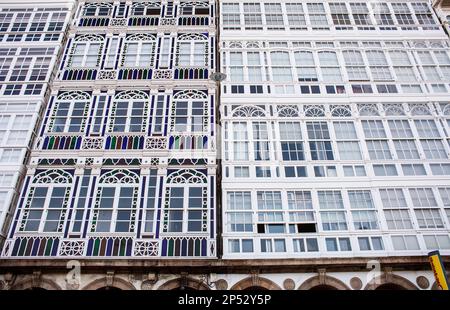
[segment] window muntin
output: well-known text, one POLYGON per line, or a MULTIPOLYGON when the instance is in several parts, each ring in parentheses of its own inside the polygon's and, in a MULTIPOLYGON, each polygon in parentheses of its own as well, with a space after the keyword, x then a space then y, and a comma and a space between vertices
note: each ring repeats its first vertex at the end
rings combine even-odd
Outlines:
POLYGON ((379 228, 378 221, 376 213, 374 204, 372 198, 371 192, 367 190, 353 190, 348 192, 349 199, 351 211, 353 219, 353 223, 356 230, 371 230, 379 228))
POLYGON ((69 100, 59 99, 55 102, 52 114, 50 120, 48 128, 48 132, 59 133, 77 133, 82 132, 85 130, 90 102, 86 97, 82 96, 78 96, 79 99, 75 98, 69 100))
POLYGON ((155 44, 153 36, 147 35, 133 35, 128 37, 124 44, 121 62, 121 67, 152 67, 154 63, 155 44))
POLYGON ((176 58, 176 66, 181 67, 204 67, 208 65, 208 54, 209 56, 208 47, 208 42, 206 37, 202 35, 193 35, 183 35, 178 38, 176 58))
POLYGON ((305 159, 300 122, 279 122, 280 136, 280 142, 283 160, 289 161, 294 160, 303 160, 305 159))
POLYGON ((207 100, 197 100, 191 99, 187 100, 175 99, 172 104, 172 118, 171 131, 174 132, 184 133, 197 132, 203 132, 207 130, 205 126, 207 114, 207 100))
POLYGON ((73 68, 95 68, 99 66, 102 54, 101 54, 103 47, 103 43, 99 41, 75 41, 69 53, 68 58, 68 67, 73 68))
POLYGON ((204 207, 204 202, 206 198, 206 187, 199 185, 193 185, 193 184, 186 187, 181 187, 177 185, 172 185, 166 189, 166 191, 168 202, 166 219, 167 223, 164 231, 171 233, 176 232, 200 232, 205 231, 206 227, 203 224, 205 218, 204 207))

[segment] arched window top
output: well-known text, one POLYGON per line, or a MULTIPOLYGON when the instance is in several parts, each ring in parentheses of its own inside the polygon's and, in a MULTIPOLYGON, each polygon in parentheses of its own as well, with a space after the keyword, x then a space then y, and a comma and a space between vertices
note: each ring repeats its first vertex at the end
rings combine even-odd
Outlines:
POLYGON ((199 7, 209 7, 209 3, 205 1, 183 1, 180 3, 180 7, 192 6, 199 7))
POLYGON ((70 100, 68 101, 75 100, 89 100, 91 99, 91 95, 89 93, 82 91, 67 91, 69 92, 64 92, 58 95, 57 100, 70 100))
POLYGON ((442 111, 443 115, 450 115, 450 103, 446 104, 445 104, 441 106, 442 111))
POLYGON ((334 117, 351 117, 351 115, 352 115, 350 106, 346 105, 333 105, 330 107, 331 113, 331 115, 334 117))
POLYGON ((325 109, 323 105, 309 105, 305 106, 305 116, 310 117, 324 117, 325 115, 325 109))
POLYGON ((84 4, 84 8, 101 8, 99 7, 106 8, 113 8, 113 4, 111 3, 105 2, 101 2, 99 3, 88 3, 84 4))
POLYGON ((105 173, 100 177, 99 182, 105 184, 132 184, 136 185, 139 184, 139 176, 135 173, 129 170, 125 169, 117 169, 105 173))
POLYGON ((194 40, 197 41, 201 41, 208 40, 208 39, 207 35, 199 33, 189 33, 187 34, 182 34, 178 36, 178 40, 181 41, 190 41, 194 40))
POLYGON ((254 41, 251 41, 246 43, 246 48, 260 48, 260 44, 258 42, 254 41))
POLYGON ((229 45, 230 48, 243 48, 243 46, 242 42, 234 41, 232 42, 230 42, 229 45))
POLYGON ((233 114, 232 115, 236 117, 262 117, 266 116, 266 113, 263 108, 256 106, 240 106, 233 110, 233 114))
POLYGON ((427 47, 426 43, 422 42, 418 42, 420 43, 416 43, 414 47, 417 48, 427 48, 427 47))
POLYGON ((202 173, 198 171, 191 169, 187 169, 185 170, 181 170, 171 173, 167 178, 167 184, 206 184, 207 182, 207 177, 202 173))
POLYGON ((427 104, 409 104, 409 108, 411 113, 411 115, 431 115, 431 111, 427 104))
POLYGON ((156 36, 152 34, 144 33, 140 33, 138 34, 131 34, 126 37, 126 41, 154 41, 156 40, 156 36))
POLYGON ((178 92, 174 94, 173 99, 177 100, 178 99, 207 99, 207 95, 205 92, 193 89, 189 89, 191 90, 183 90, 178 92))
POLYGON ((149 95, 145 92, 137 90, 129 90, 125 91, 122 91, 115 95, 114 99, 149 99, 149 95))
POLYGON ((359 104, 358 107, 358 111, 360 116, 379 116, 378 108, 377 108, 376 104, 359 104))
POLYGON ((431 47, 434 48, 444 48, 443 44, 440 42, 435 42, 431 44, 431 47))
POLYGON ((67 184, 72 183, 72 175, 66 171, 59 169, 50 169, 52 170, 48 170, 38 173, 33 179, 33 183, 36 184, 67 184))
POLYGON ((400 104, 384 104, 383 106, 386 116, 404 116, 405 114, 405 112, 403 106, 400 104))
POLYGON ((298 117, 299 115, 298 107, 295 105, 280 105, 282 106, 277 106, 278 116, 281 117, 298 117))
POLYGON ((138 7, 160 7, 161 5, 162 4, 158 1, 147 1, 145 2, 134 2, 131 7, 134 9, 138 7))
POLYGON ((85 3, 83 6, 82 14, 85 16, 90 16, 88 17, 97 16, 107 16, 111 14, 113 8, 113 4, 111 3, 105 2, 102 2, 98 3, 85 3))
POLYGON ((78 42, 100 42, 104 41, 104 36, 95 34, 85 34, 83 35, 78 35, 75 37, 75 41, 78 42))

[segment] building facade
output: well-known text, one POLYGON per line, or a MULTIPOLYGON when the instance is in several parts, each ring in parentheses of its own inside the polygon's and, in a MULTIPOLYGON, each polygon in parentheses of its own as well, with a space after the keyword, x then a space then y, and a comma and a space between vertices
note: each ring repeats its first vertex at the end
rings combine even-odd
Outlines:
POLYGON ((218 3, 212 1, 78 1, 32 150, 12 223, 2 252, 1 277, 3 288, 92 289, 258 289, 436 289, 426 253, 439 248, 445 262, 450 260, 450 42, 430 1, 266 1, 228 0, 218 3))
POLYGON ((71 17, 70 13, 74 5, 74 1, 57 1, 45 0, 37 7, 30 1, 3 1, 0 5, 0 131, 0 241, 2 245, 13 215, 23 177, 26 172, 24 165, 31 148, 31 144, 36 134, 36 125, 40 120, 49 92, 49 83, 52 78, 52 72, 60 54, 68 24, 71 17))
POLYGON ((434 0, 432 4, 439 19, 443 28, 444 28, 448 35, 450 36, 450 3, 449 1, 441 0, 434 0))

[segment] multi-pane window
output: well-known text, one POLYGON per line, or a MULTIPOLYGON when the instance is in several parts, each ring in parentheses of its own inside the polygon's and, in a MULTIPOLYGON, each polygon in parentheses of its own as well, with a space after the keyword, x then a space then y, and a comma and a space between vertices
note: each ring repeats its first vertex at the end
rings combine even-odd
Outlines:
POLYGON ((438 129, 434 120, 424 119, 422 120, 414 120, 414 123, 416 127, 418 134, 419 138, 440 138, 440 134, 438 129))
POLYGON ((345 214, 345 212, 341 210, 344 209, 343 199, 340 191, 318 191, 319 204, 321 217, 322 221, 322 229, 326 231, 341 230, 347 230, 347 224, 345 214))
POLYGON ((310 151, 312 160, 333 160, 334 158, 328 128, 327 122, 307 122, 307 130, 308 134, 310 151))
POLYGON ((103 3, 101 4, 91 3, 84 6, 82 11, 82 15, 85 16, 109 16, 112 10, 112 5, 103 3))
POLYGON ((206 102, 202 100, 174 100, 173 105, 172 113, 173 121, 173 132, 179 132, 183 133, 188 132, 202 132, 204 128, 205 119, 206 115, 204 115, 206 102))
POLYGON ((450 249, 450 238, 447 233, 443 235, 424 235, 424 239, 427 249, 431 250, 440 249, 446 250, 450 249))
POLYGON ((352 51, 343 51, 342 53, 344 57, 345 64, 349 81, 362 81, 369 80, 366 69, 363 57, 360 51, 350 50, 352 51))
POLYGON ((10 77, 10 81, 25 81, 27 78, 28 72, 30 68, 32 60, 32 57, 18 57, 16 61, 13 70, 13 72, 10 77))
POLYGON ((439 188, 439 192, 442 202, 444 206, 447 218, 449 223, 450 223, 450 187, 442 187, 444 188, 439 188))
POLYGON ((394 249, 394 250, 401 251, 406 251, 419 250, 420 248, 418 241, 416 236, 412 235, 402 235, 398 236, 393 236, 391 237, 394 249))
POLYGON ((313 27, 313 29, 318 28, 323 29, 323 28, 328 26, 328 21, 325 8, 323 3, 307 3, 307 8, 309 15, 310 22, 313 27))
POLYGON ((375 19, 377 24, 380 25, 394 25, 394 21, 389 9, 387 3, 383 3, 375 2, 377 3, 372 3, 373 10, 375 19))
POLYGON ((229 64, 230 72, 230 81, 233 82, 240 82, 244 80, 244 71, 243 60, 243 56, 241 52, 231 52, 230 55, 230 66, 229 64))
POLYGON ((233 232, 253 232, 253 227, 251 197, 251 192, 227 192, 227 225, 228 231, 233 232))
POLYGON ((370 158, 371 160, 378 159, 384 160, 387 159, 392 159, 392 157, 386 137, 386 133, 384 129, 383 122, 376 120, 363 120, 362 123, 363 128, 366 139, 366 142, 370 158), (368 140, 370 139, 385 139, 383 140, 368 140))
POLYGON ((394 13, 394 14, 397 20, 398 24, 403 25, 410 25, 414 24, 414 21, 411 13, 407 4, 408 3, 391 3, 394 13))
POLYGON ((104 185, 99 188, 98 198, 98 211, 97 220, 95 228, 95 232, 128 232, 132 231, 131 226, 134 220, 131 216, 134 196, 136 191, 135 187, 125 186, 123 183, 121 187, 111 186, 104 185))
POLYGON ((292 75, 291 66, 289 58, 289 53, 285 52, 273 52, 269 55, 271 55, 272 73, 273 81, 276 82, 291 82, 292 80, 292 75))
POLYGON ((410 188, 409 191, 414 209, 415 214, 417 219, 419 228, 444 228, 444 223, 442 219, 438 205, 431 188, 410 188))
POLYGON ((353 14, 352 15, 356 25, 371 25, 372 23, 369 12, 369 10, 366 3, 350 3, 350 7, 353 14))
POLYGON ((42 81, 46 80, 47 75, 49 72, 49 67, 51 59, 51 57, 37 57, 32 68, 29 78, 30 81, 42 81))
POLYGON ((295 238, 297 239, 293 239, 294 252, 318 252, 319 250, 317 239, 318 238, 295 238))
POLYGON ((337 143, 339 154, 341 160, 358 160, 362 159, 362 157, 354 125, 354 123, 349 121, 350 122, 333 122, 337 143))
POLYGON ((124 67, 149 67, 153 66, 154 51, 155 45, 153 41, 153 37, 149 36, 139 35, 135 35, 129 37, 125 43, 123 52, 121 65, 124 67))
POLYGON ((67 132, 71 132, 75 133, 84 131, 86 123, 87 114, 87 110, 89 107, 89 101, 82 99, 78 100, 74 99, 75 100, 60 100, 56 101, 53 110, 48 127, 48 132, 62 133, 67 132))
POLYGON ((344 251, 351 251, 351 245, 350 240, 351 239, 343 237, 345 238, 325 238, 325 242, 327 250, 327 251, 331 252, 344 251))
POLYGON ((145 214, 143 220, 142 230, 144 234, 150 234, 155 232, 155 211, 156 207, 155 203, 157 200, 157 169, 150 169, 149 180, 147 188, 146 201, 145 210, 144 208, 145 214))
POLYGON ((367 190, 351 190, 353 191, 348 191, 348 193, 353 221, 354 226, 356 230, 378 229, 378 222, 374 204, 372 198, 371 192, 367 190))
POLYGON ((281 192, 277 191, 257 191, 258 225, 258 233, 285 233, 285 226, 283 223, 285 219, 284 218, 282 208, 281 192))
POLYGON ((390 71, 386 57, 383 51, 366 51, 366 56, 368 60, 370 70, 372 75, 372 79, 376 81, 388 81, 393 79, 390 71))
POLYGON ((27 232, 62 232, 62 225, 64 221, 64 213, 68 203, 70 190, 70 187, 63 185, 65 184, 57 185, 52 185, 46 184, 46 186, 39 186, 33 187, 30 191, 31 199, 28 210, 24 212, 24 226, 20 230, 27 232))
POLYGON ((222 6, 222 18, 224 27, 235 26, 240 26, 240 18, 239 3, 223 3, 222 6))
POLYGON ((297 77, 298 81, 318 81, 318 76, 316 70, 313 54, 312 52, 304 51, 299 51, 294 53, 295 60, 296 64, 297 77))
POLYGON ((103 43, 99 41, 89 41, 85 42, 75 42, 72 47, 69 54, 68 67, 77 68, 94 68, 98 66, 100 62, 102 47, 103 43))
POLYGON ((248 29, 262 29, 262 15, 260 3, 244 3, 244 24, 247 30, 248 29))
POLYGON ((113 104, 113 108, 111 114, 110 119, 109 132, 145 132, 146 128, 147 117, 146 117, 148 108, 145 99, 116 99, 113 104))
POLYGON ((263 160, 270 160, 269 145, 269 139, 267 127, 267 122, 252 122, 253 136, 253 144, 254 158, 256 161, 263 160))
POLYGON ((329 5, 333 22, 336 25, 350 25, 351 23, 347 8, 345 3, 329 3, 329 5))
POLYGON ((394 147, 395 147, 398 159, 419 159, 419 154, 415 143, 414 140, 408 140, 405 139, 401 140, 394 140, 394 147))
POLYGON ((249 141, 247 127, 247 122, 233 122, 232 125, 233 150, 233 160, 249 160, 249 141))
POLYGON ((264 4, 265 14, 266 24, 269 30, 270 29, 284 29, 284 23, 283 19, 282 8, 280 3, 266 3, 264 4))
POLYGON ((441 140, 433 139, 421 139, 420 141, 426 158, 429 159, 447 159, 447 153, 443 144, 441 140))
POLYGON ((203 38, 196 40, 178 40, 178 51, 176 61, 176 65, 181 67, 198 66, 206 66, 208 57, 207 48, 207 42, 203 38))
POLYGON ((383 242, 381 237, 358 237, 358 241, 359 247, 361 251, 379 251, 384 249, 383 242))
POLYGON ((199 232, 203 231, 203 202, 205 198, 204 195, 206 191, 206 187, 198 186, 181 187, 179 186, 172 186, 167 190, 168 194, 167 200, 168 198, 167 232, 199 232))
POLYGON ((252 82, 260 82, 264 80, 262 72, 261 60, 260 56, 260 52, 247 52, 247 62, 248 80, 252 82))
POLYGON ((294 160, 304 160, 305 158, 302 137, 300 122, 279 122, 280 134, 280 140, 282 156, 283 160, 289 161, 294 160))
POLYGON ((289 219, 290 222, 300 223, 309 222, 315 222, 312 200, 311 191, 288 191, 287 194, 288 199, 289 219))
POLYGON ((322 77, 323 81, 328 82, 342 82, 342 77, 339 66, 339 63, 335 52, 319 52, 318 55, 319 61, 321 68, 322 77))
POLYGON ((392 137, 395 139, 396 138, 402 139, 405 138, 412 138, 413 134, 410 126, 408 121, 406 120, 389 120, 388 122, 392 137))
POLYGON ((287 3, 285 4, 287 15, 288 23, 290 27, 290 29, 302 29, 306 24, 306 20, 302 5, 301 3, 287 3))

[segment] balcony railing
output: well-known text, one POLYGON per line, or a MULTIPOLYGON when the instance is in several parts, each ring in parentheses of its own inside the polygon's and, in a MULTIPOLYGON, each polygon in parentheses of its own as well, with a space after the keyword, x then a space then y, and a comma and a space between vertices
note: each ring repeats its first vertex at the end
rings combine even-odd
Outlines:
POLYGON ((126 27, 124 26, 133 27, 163 26, 205 26, 214 25, 214 18, 210 18, 209 16, 181 16, 173 18, 169 17, 151 16, 132 16, 121 18, 103 17, 81 17, 74 21, 74 25, 78 27, 126 27))
POLYGON ((170 79, 183 80, 204 80, 208 79, 209 69, 208 67, 191 67, 187 68, 164 69, 146 68, 120 68, 116 70, 112 69, 106 69, 91 68, 87 69, 79 68, 66 68, 59 72, 59 80, 68 81, 82 81, 105 80, 109 81, 114 80, 161 80, 165 79, 172 80, 170 79))
POLYGON ((77 135, 69 135, 65 136, 59 135, 50 135, 43 137, 41 137, 36 140, 35 149, 40 150, 137 150, 141 149, 146 150, 167 150, 167 137, 147 137, 143 135, 125 135, 109 135, 105 137, 93 137, 77 135))
POLYGON ((139 239, 129 236, 93 236, 82 239, 68 239, 56 236, 18 236, 14 238, 6 240, 2 253, 3 257, 60 257, 64 258, 73 257, 143 257, 149 258, 176 257, 214 257, 216 254, 216 240, 203 236, 179 236, 163 237, 160 239, 139 239))

